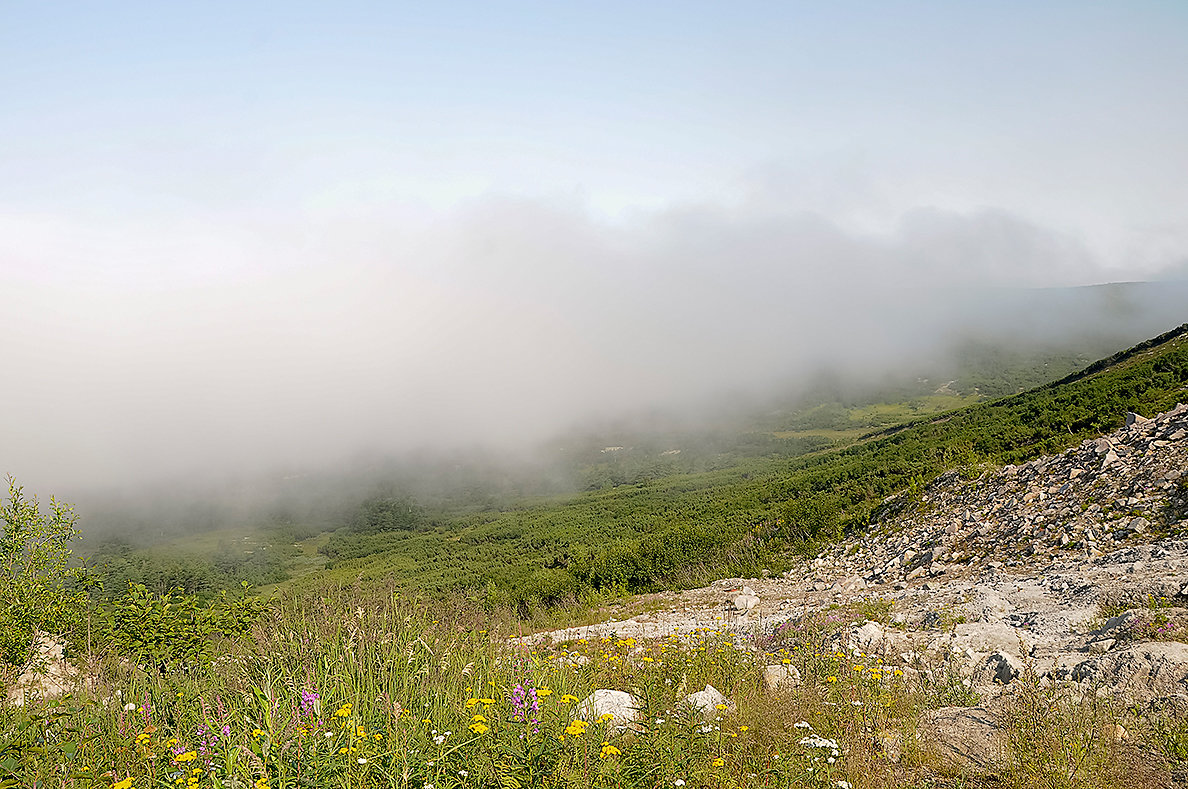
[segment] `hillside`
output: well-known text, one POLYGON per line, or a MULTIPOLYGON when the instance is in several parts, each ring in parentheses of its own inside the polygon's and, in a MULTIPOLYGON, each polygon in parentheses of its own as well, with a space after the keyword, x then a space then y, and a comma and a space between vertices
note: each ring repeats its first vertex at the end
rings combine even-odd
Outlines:
MULTIPOLYGON (((282 594, 256 608, 137 594, 111 608, 98 607, 78 630, 69 662, 60 643, 42 635, 39 667, 4 674, 11 706, 0 708, 0 781, 12 786, 194 787, 540 787, 807 787, 845 789, 1172 787, 1181 785, 1188 759, 1188 544, 1181 536, 1188 511, 1188 403, 1146 417, 1118 415, 1129 424, 1018 465, 962 467, 880 503, 874 527, 853 531, 815 557, 792 556, 785 574, 721 579, 706 587, 618 599, 607 622, 522 636, 518 613, 389 583, 325 583, 282 594), (70 699, 45 704, 37 697, 69 691, 70 699)), ((1118 392, 1170 369, 1186 338, 1181 330, 1048 389, 1049 396, 1081 403, 1076 386, 1118 392)), ((985 417, 964 412, 867 440, 875 448, 918 431, 985 417)), ((373 516, 417 528, 421 521, 409 506, 373 508, 373 516)), ((805 467, 829 467, 828 454, 805 467)), ((856 446, 833 456, 863 454, 856 446)))
POLYGON ((426 532, 398 531, 387 534, 392 548, 376 555, 333 562, 333 578, 383 578, 429 590, 483 590, 491 600, 517 603, 525 613, 535 605, 580 598, 589 591, 622 593, 654 590, 664 586, 693 586, 717 576, 775 574, 787 568, 798 550, 864 530, 886 497, 907 489, 917 490, 938 474, 953 468, 975 469, 982 463, 1017 463, 1063 449, 1119 426, 1126 411, 1150 414, 1170 408, 1188 392, 1188 324, 1051 384, 1014 396, 970 406, 867 434, 845 448, 818 451, 794 458, 752 458, 726 470, 669 476, 639 484, 571 496, 503 512, 481 513, 457 519, 426 532))

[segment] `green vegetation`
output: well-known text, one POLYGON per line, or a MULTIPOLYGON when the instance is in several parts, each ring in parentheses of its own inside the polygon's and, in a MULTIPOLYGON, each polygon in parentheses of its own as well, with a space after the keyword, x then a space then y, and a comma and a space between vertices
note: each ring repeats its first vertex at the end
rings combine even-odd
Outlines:
POLYGON ((0 660, 15 664, 27 658, 35 630, 62 631, 78 620, 86 596, 82 586, 83 576, 77 569, 69 568, 69 543, 77 535, 76 517, 70 507, 51 499, 49 513, 43 513, 36 497, 28 499, 12 477, 8 477, 8 497, 0 510, 0 660))
POLYGON ((808 550, 847 531, 864 529, 885 498, 953 468, 976 468, 979 464, 1017 462, 1055 452, 1122 425, 1126 410, 1151 414, 1171 407, 1188 392, 1188 327, 1183 327, 1049 385, 994 402, 985 402, 876 431, 845 447, 793 457, 750 458, 725 469, 667 477, 540 502, 506 511, 484 512, 438 521, 432 529, 402 537, 384 552, 334 562, 332 571, 337 578, 391 578, 429 591, 480 590, 494 603, 513 604, 527 615, 535 606, 593 599, 597 596, 697 584, 721 575, 751 575, 784 569, 796 549, 808 550))
POLYGON ((327 586, 274 600, 248 638, 209 635, 216 659, 149 667, 111 659, 90 662, 93 686, 64 703, 0 709, 0 778, 16 786, 68 786, 137 789, 254 787, 258 789, 339 788, 460 789, 464 787, 795 787, 876 789, 966 786, 1122 787, 1159 784, 1181 758, 1179 724, 1157 716, 1126 717, 1091 698, 1075 705, 1055 690, 1032 689, 1005 711, 1009 749, 995 777, 963 776, 939 764, 915 731, 921 714, 936 707, 977 702, 949 662, 893 662, 825 646, 868 611, 840 608, 794 622, 766 641, 760 654, 738 648, 730 636, 710 627, 650 640, 604 637, 531 647, 511 638, 518 624, 512 612, 483 609, 459 598, 439 600, 403 596, 394 587, 327 586), (579 702, 600 687, 630 691, 641 713, 636 722, 598 717, 579 702), (760 678, 764 665, 795 667, 802 680, 794 687, 766 690, 760 678), (708 684, 723 692, 728 702, 696 712, 684 698, 708 684), (1125 746, 1098 733, 1120 721, 1142 738, 1125 746), (1144 758, 1127 757, 1138 746, 1144 758))

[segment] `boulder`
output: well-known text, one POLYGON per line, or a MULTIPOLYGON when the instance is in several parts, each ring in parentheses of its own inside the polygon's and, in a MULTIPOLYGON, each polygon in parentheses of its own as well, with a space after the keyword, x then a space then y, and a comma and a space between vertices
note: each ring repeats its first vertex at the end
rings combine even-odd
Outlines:
POLYGON ((851 651, 859 650, 865 653, 871 653, 881 646, 885 637, 885 631, 882 625, 876 621, 867 620, 850 634, 848 645, 851 651))
POLYGON ((921 749, 930 751, 947 766, 960 771, 984 774, 994 772, 1007 766, 1006 739, 994 715, 983 707, 947 707, 923 713, 917 733, 921 749))
POLYGON ((1100 695, 1109 695, 1126 705, 1147 703, 1156 698, 1186 694, 1188 690, 1188 644, 1176 642, 1147 642, 1093 657, 1077 665, 1073 670, 1073 680, 1090 682, 1100 695))
POLYGON ((802 679, 800 672, 795 666, 788 664, 767 665, 763 670, 762 679, 765 689, 772 691, 783 688, 798 687, 802 679))
POLYGON ((724 695, 711 685, 707 684, 703 690, 695 692, 687 696, 685 700, 697 713, 699 717, 706 719, 716 719, 723 711, 733 710, 734 705, 728 701, 724 695))
POLYGON ((617 728, 626 728, 639 719, 639 701, 627 692, 609 689, 597 689, 576 707, 574 712, 575 718, 593 722, 605 715, 611 715, 610 723, 617 728))
POLYGON ((7 693, 7 702, 13 706, 21 706, 36 699, 44 700, 58 698, 72 691, 79 684, 81 673, 64 658, 64 644, 48 633, 38 631, 35 635, 33 655, 7 693))
POLYGON ((957 624, 955 630, 954 645, 959 649, 969 649, 973 651, 986 653, 1001 652, 1022 656, 1030 651, 1023 639, 1025 632, 1000 622, 976 622, 957 624))
POLYGON ((976 675, 976 682, 989 684, 994 683, 1007 685, 1022 674, 1024 667, 1019 658, 1007 652, 997 651, 989 656, 976 675))

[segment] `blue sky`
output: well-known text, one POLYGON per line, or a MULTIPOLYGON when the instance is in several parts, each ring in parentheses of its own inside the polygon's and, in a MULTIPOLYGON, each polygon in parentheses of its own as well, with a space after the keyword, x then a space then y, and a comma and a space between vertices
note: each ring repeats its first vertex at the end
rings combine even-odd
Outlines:
MULTIPOLYGON (((1178 3, 596 3, 296 3, 5 4, 0 29, 0 89, 7 109, 0 124, 0 198, 7 209, 120 214, 353 211, 358 205, 439 210, 488 194, 576 199, 601 216, 701 201, 731 203, 748 198, 772 171, 794 181, 862 182, 846 209, 888 222, 920 205, 967 211, 985 205, 1012 211, 1102 244, 1105 255, 1176 255, 1142 235, 1179 215, 1167 203, 1185 196, 1177 175, 1185 166, 1188 6, 1178 3)), ((1129 258, 1109 261, 1134 266, 1165 262, 1129 258)))
POLYGON ((1188 4, 1177 2, 332 3, 7 2, 0 5, 0 287, 13 296, 0 324, 28 373, 19 408, 0 418, 11 456, 48 470, 65 454, 87 469, 161 465, 153 447, 163 434, 202 453, 267 458, 303 452, 295 425, 320 424, 310 446, 345 452, 376 432, 351 415, 365 415, 389 433, 425 440, 435 429, 506 438, 539 417, 538 435, 582 411, 658 401, 852 352, 893 359, 896 346, 934 331, 919 309, 868 316, 895 289, 1046 286, 1185 276, 1188 262, 1188 4), (64 424, 48 441, 28 424, 64 424), (76 379, 67 391, 55 386, 63 367, 76 379))

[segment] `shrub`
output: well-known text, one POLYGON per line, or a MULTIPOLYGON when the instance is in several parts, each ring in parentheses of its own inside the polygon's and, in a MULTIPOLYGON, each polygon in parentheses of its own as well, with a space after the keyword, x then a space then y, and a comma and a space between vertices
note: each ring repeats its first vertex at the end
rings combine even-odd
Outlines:
POLYGON ((82 570, 69 567, 70 555, 69 544, 77 535, 77 517, 71 507, 51 498, 49 512, 42 513, 37 497, 25 498, 22 487, 9 475, 9 496, 0 511, 0 614, 0 660, 16 665, 27 659, 35 630, 65 632, 79 621, 85 598, 82 570))

